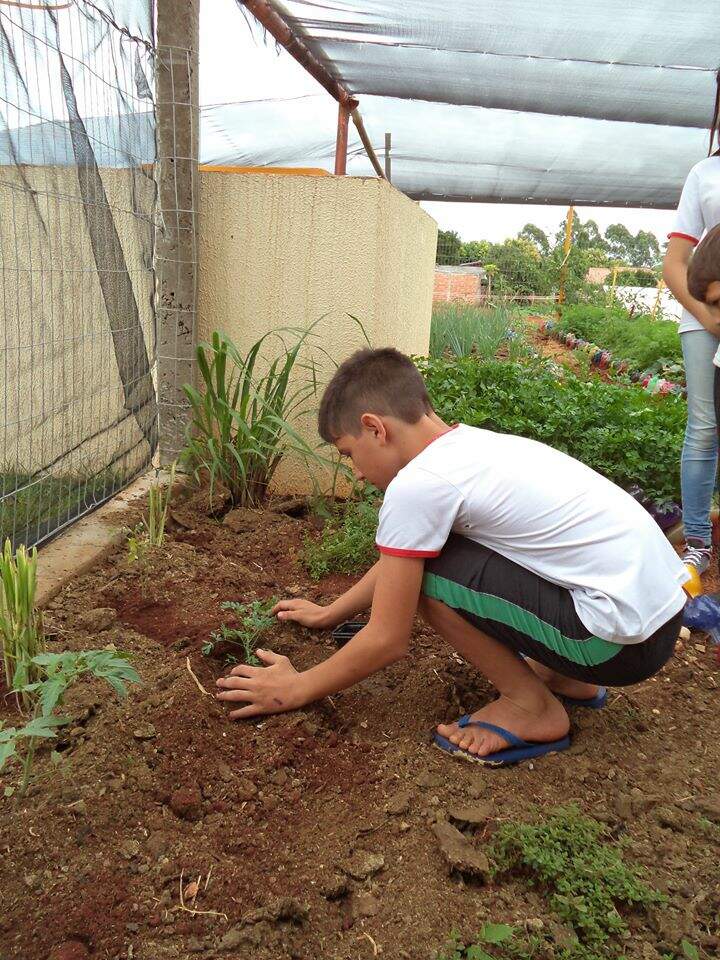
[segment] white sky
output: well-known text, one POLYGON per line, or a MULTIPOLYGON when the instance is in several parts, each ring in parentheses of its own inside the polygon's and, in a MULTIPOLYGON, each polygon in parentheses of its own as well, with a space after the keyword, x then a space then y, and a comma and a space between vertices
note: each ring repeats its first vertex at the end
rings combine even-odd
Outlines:
MULTIPOLYGON (((261 32, 255 24, 252 34, 235 0, 201 0, 200 61, 200 105, 298 96, 325 92, 286 51, 276 52, 274 42, 263 43, 261 32)), ((566 208, 546 205, 498 204, 423 202, 422 206, 437 222, 441 229, 456 230, 463 240, 484 239, 497 242, 516 235, 526 223, 532 222, 549 234, 555 232, 566 214, 566 208)), ((653 231, 662 243, 672 228, 674 212, 625 208, 601 208, 579 207, 575 210, 582 219, 594 218, 602 232, 611 223, 622 223, 634 233, 641 229, 653 231)), ((246 13, 247 20, 252 21, 251 15, 246 13)))

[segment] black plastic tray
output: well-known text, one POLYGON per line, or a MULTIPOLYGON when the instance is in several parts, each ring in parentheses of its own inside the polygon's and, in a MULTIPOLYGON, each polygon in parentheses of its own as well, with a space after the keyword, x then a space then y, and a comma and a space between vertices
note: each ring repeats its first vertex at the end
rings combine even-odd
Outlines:
POLYGON ((332 633, 332 637, 337 646, 341 646, 348 642, 348 641, 367 625, 367 621, 346 621, 334 629, 332 633))

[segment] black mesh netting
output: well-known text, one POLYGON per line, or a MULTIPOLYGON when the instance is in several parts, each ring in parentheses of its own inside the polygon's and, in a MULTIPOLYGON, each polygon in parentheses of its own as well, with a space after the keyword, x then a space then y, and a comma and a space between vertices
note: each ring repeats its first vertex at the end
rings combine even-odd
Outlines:
POLYGON ((0 259, 2 270, 2 302, 0 306, 0 374, 3 406, 0 421, 0 540, 9 536, 15 545, 39 543, 119 490, 148 463, 157 444, 157 401, 152 372, 155 347, 153 307, 153 236, 156 189, 154 180, 155 136, 152 21, 150 0, 80 0, 27 7, 0 4, 0 259))

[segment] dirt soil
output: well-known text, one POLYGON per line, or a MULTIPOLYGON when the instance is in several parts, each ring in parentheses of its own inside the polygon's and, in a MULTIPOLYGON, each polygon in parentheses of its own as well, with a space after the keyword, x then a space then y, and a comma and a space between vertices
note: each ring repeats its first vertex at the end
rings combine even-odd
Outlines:
MULTIPOLYGON (((631 920, 631 933, 621 952, 633 960, 656 960, 686 939, 716 957, 720 932, 719 670, 714 647, 694 635, 659 676, 634 688, 611 691, 608 708, 600 712, 573 710, 572 748, 563 754, 497 771, 449 759, 431 745, 433 725, 476 708, 493 696, 483 678, 419 624, 409 658, 356 687, 298 712, 250 722, 230 722, 226 708, 198 687, 211 692, 224 664, 201 654, 201 647, 223 618, 220 602, 297 594, 328 602, 352 581, 343 577, 312 584, 298 561, 304 537, 317 535, 317 523, 269 511, 223 514, 223 506, 195 493, 173 506, 168 543, 144 564, 130 563, 122 547, 51 602, 46 618, 51 650, 114 646, 132 654, 143 681, 122 701, 96 681, 77 685, 64 711, 73 718, 59 742, 60 762, 41 750, 29 794, 1 800, 0 955, 4 960, 185 960, 190 957, 265 960, 429 959, 454 929, 469 937, 488 919, 544 931, 548 959, 568 935, 539 892, 521 878, 492 884, 483 873, 481 853, 499 824, 570 802, 607 823, 670 901, 667 907, 631 920), (464 828, 469 863, 451 872, 440 845, 448 846, 446 832, 432 829, 448 820, 464 828)), ((331 635, 279 624, 264 643, 303 669, 333 652, 331 635)), ((17 786, 17 768, 10 768, 0 788, 17 786)), ((6 699, 1 719, 18 721, 6 699)))

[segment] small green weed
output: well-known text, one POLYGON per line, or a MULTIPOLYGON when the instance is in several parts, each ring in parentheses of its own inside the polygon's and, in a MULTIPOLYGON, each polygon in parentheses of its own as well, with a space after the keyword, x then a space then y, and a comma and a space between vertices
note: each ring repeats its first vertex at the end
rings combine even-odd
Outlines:
MULTIPOLYGON (((219 630, 212 633, 209 641, 203 646, 202 651, 205 656, 212 654, 218 644, 228 644, 242 648, 245 663, 258 666, 260 662, 255 655, 255 651, 263 635, 267 633, 276 622, 270 611, 277 602, 276 598, 264 601, 256 601, 246 604, 230 601, 224 602, 220 605, 233 613, 239 623, 238 628, 222 624, 219 630)), ((237 658, 231 655, 226 658, 230 662, 237 662, 237 658)))
MULTIPOLYGON (((106 680, 121 697, 126 696, 126 683, 139 682, 140 678, 135 669, 128 663, 128 655, 112 650, 67 651, 59 654, 44 653, 32 658, 32 666, 43 678, 23 685, 19 690, 34 700, 34 714, 31 720, 22 727, 4 727, 0 721, 0 771, 10 758, 18 754, 20 743, 24 745, 22 794, 27 786, 38 739, 55 738, 57 728, 69 722, 68 718, 53 715, 53 711, 63 703, 66 690, 83 675, 87 674, 106 680)), ((6 788, 5 796, 11 796, 15 788, 6 788)))
POLYGON ((330 515, 319 540, 306 539, 302 559, 303 566, 314 580, 319 580, 331 573, 359 573, 372 566, 377 558, 375 543, 378 520, 377 491, 373 491, 361 500, 350 500, 331 509, 330 515))
MULTIPOLYGON (((491 954, 487 952, 487 947, 503 944, 505 947, 513 937, 514 931, 511 926, 504 924, 496 924, 486 923, 474 938, 474 943, 465 945, 457 933, 453 933, 450 940, 446 945, 443 951, 436 955, 436 960, 493 960, 497 954, 491 954)), ((508 956, 504 949, 502 956, 508 956)))
POLYGON ((644 882, 639 869, 624 862, 618 845, 607 841, 607 828, 602 824, 581 814, 577 807, 570 806, 554 810, 547 819, 537 824, 521 823, 505 823, 496 834, 490 852, 495 864, 495 875, 519 873, 546 893, 550 908, 563 921, 571 924, 581 944, 593 951, 604 951, 609 940, 627 930, 627 925, 618 908, 646 908, 663 902, 663 896, 644 882))
POLYGON ((165 532, 165 527, 175 476, 177 463, 171 465, 167 485, 156 483, 151 486, 148 492, 148 514, 130 533, 128 537, 128 554, 131 561, 144 561, 150 548, 163 546, 165 532))

